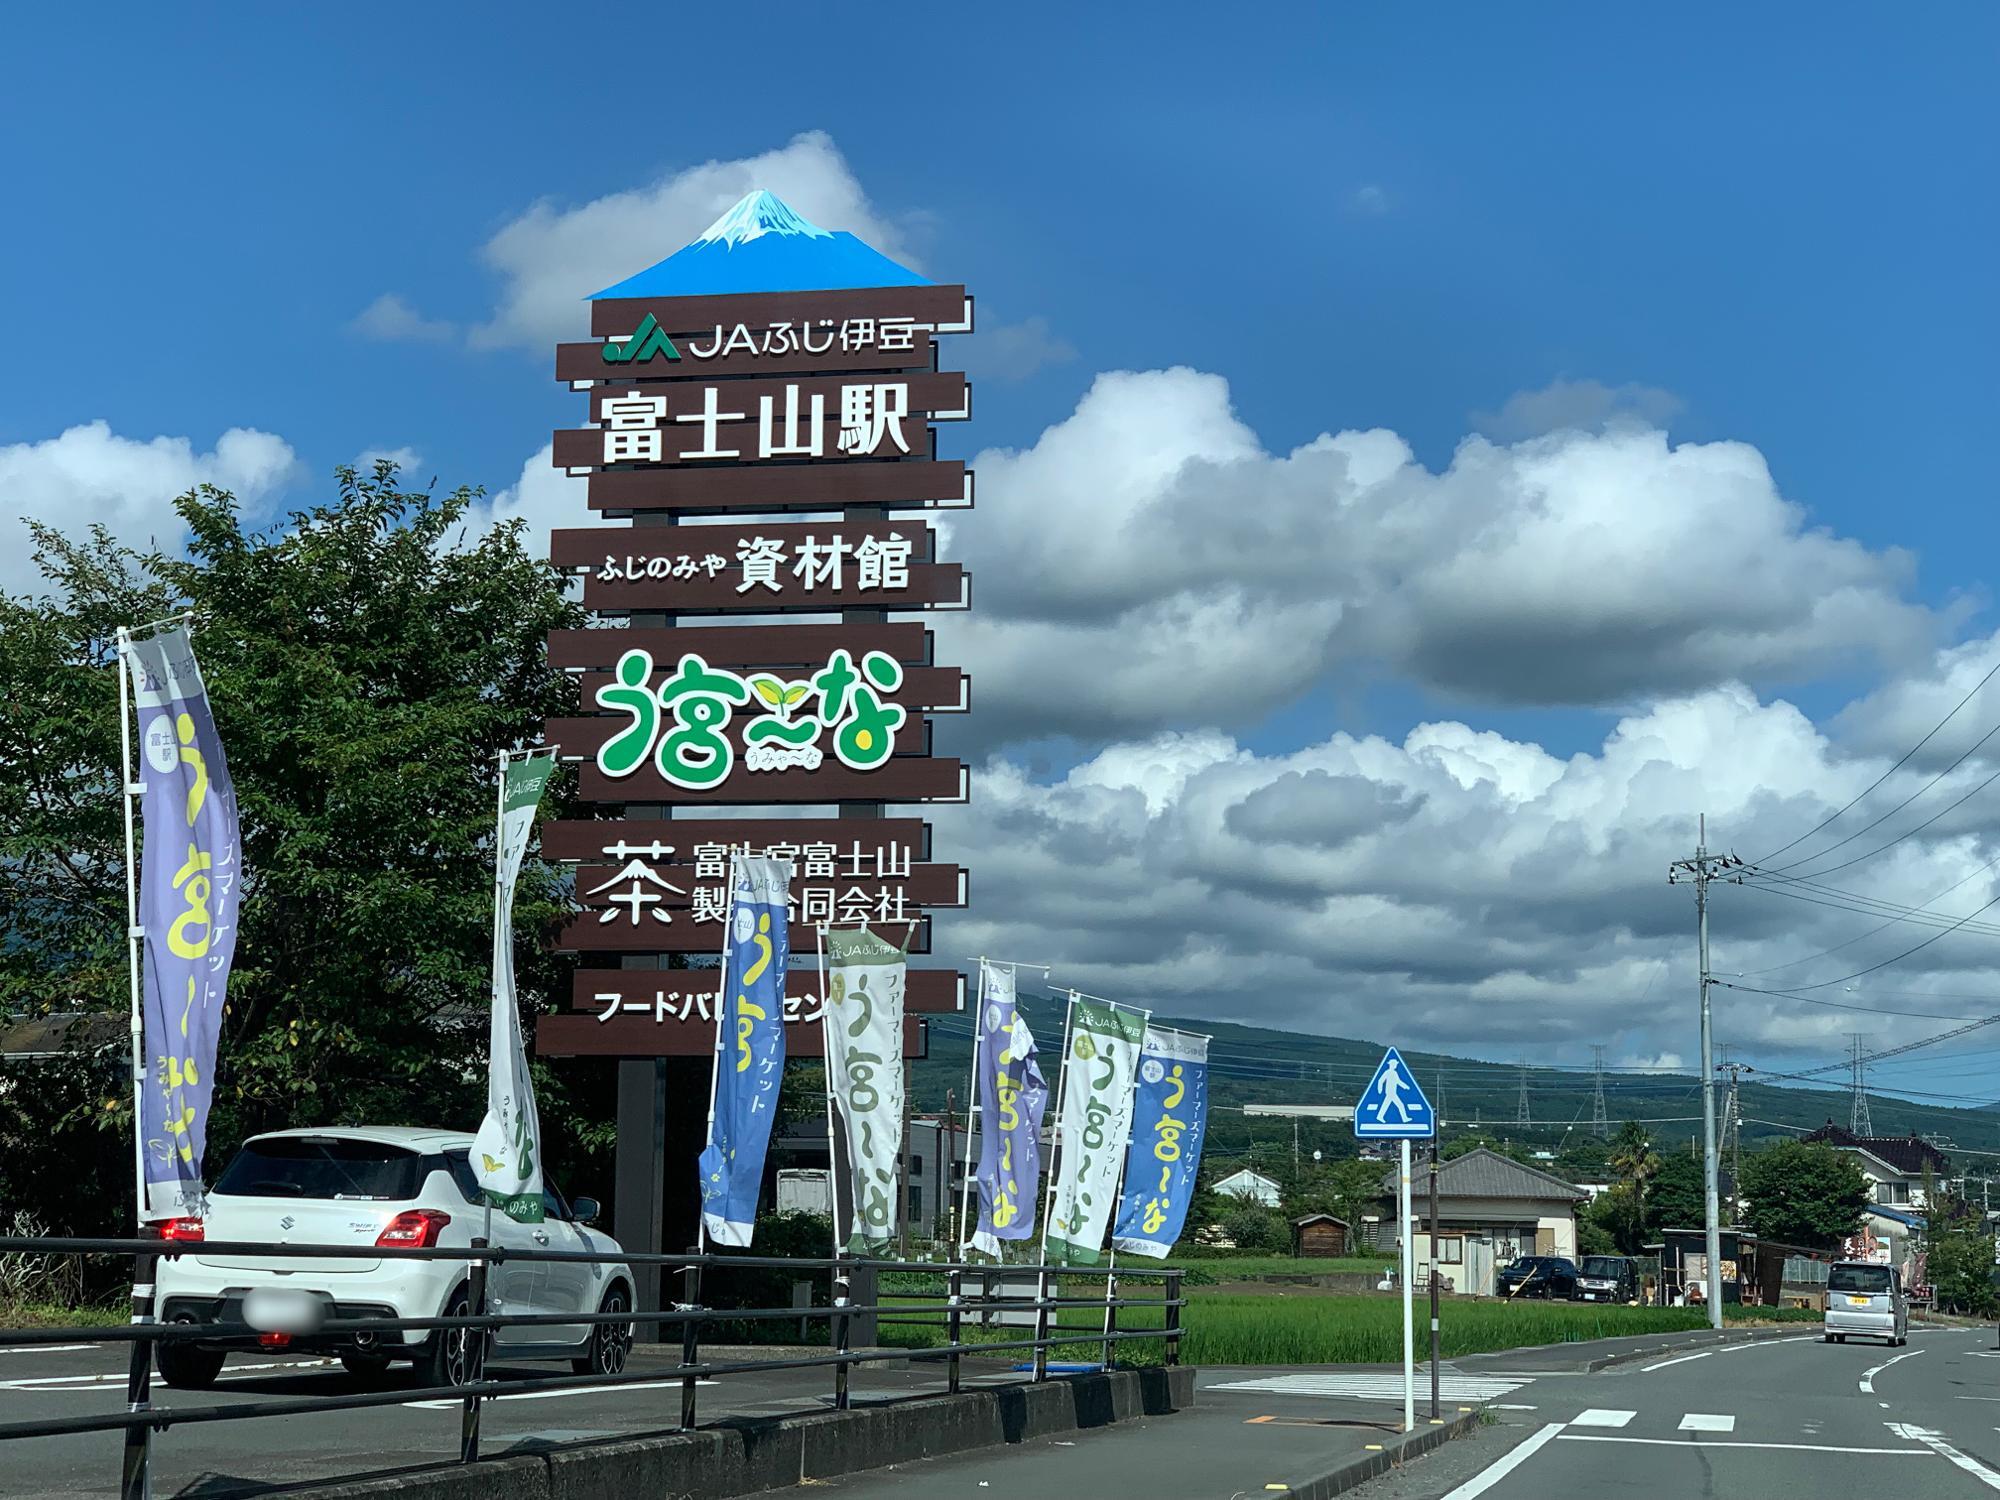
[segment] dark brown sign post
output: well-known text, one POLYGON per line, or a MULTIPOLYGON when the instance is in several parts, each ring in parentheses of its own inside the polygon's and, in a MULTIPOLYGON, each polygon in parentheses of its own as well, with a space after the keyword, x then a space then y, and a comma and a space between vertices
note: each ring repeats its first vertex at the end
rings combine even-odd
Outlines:
MULTIPOLYGON (((928 822, 887 810, 967 797, 967 767, 932 753, 934 720, 970 708, 966 674, 937 662, 920 611, 967 608, 971 582, 960 565, 941 561, 929 511, 972 504, 972 475, 938 453, 940 426, 971 415, 966 377, 938 369, 941 336, 972 327, 965 288, 931 283, 847 235, 822 231, 761 191, 745 198, 689 247, 590 300, 593 342, 558 346, 556 376, 587 396, 586 426, 554 434, 553 462, 587 478, 588 524, 553 534, 553 561, 579 576, 593 628, 554 634, 550 661, 579 676, 584 716, 548 724, 598 817, 544 826, 544 857, 574 864, 580 914, 562 929, 558 946, 584 956, 568 1012, 540 1021, 538 1054, 619 1058, 615 1234, 629 1250, 691 1243, 698 1207, 693 1163, 701 1147, 717 1001, 715 972, 732 850, 792 860, 793 953, 812 954, 814 925, 868 923, 889 940, 929 953, 931 911, 967 904, 968 872, 934 852, 928 822)), ((905 1055, 923 1055, 923 1015, 964 1006, 965 976, 951 968, 911 971, 905 1055)), ((821 1057, 819 973, 800 967, 786 979, 788 1054, 821 1057)), ((641 1297, 657 1306, 657 1278, 641 1297)))

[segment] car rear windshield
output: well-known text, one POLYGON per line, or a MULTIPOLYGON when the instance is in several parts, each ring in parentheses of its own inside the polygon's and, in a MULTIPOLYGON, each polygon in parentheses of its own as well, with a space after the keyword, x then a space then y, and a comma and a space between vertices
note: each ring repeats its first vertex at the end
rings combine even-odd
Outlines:
POLYGON ((254 1141, 246 1144, 219 1179, 214 1190, 220 1196, 366 1200, 405 1200, 417 1195, 423 1176, 421 1155, 403 1148, 382 1143, 350 1139, 295 1137, 254 1141))
POLYGON ((1585 1258, 1581 1264, 1581 1274, 1597 1278, 1615 1279, 1623 1273, 1625 1263, 1621 1258, 1595 1256, 1585 1258))
POLYGON ((1892 1272, 1888 1267, 1874 1266, 1836 1266, 1829 1272, 1828 1289, 1833 1292, 1879 1294, 1888 1293, 1892 1287, 1892 1272))

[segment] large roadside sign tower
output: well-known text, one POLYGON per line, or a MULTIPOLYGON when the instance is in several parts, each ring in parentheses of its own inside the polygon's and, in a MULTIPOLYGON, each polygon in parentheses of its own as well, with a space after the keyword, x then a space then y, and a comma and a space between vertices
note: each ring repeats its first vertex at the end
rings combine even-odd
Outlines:
MULTIPOLYGON (((556 376, 586 396, 590 425, 554 434, 554 463, 587 479, 588 507, 603 524, 554 532, 553 560, 580 575, 592 627, 551 635, 550 662, 580 675, 585 717, 548 724, 598 816, 543 827, 544 857, 574 862, 580 911, 558 942, 582 956, 569 1013, 542 1019, 539 1054, 619 1058, 615 1233, 629 1250, 690 1244, 716 1000, 714 969, 688 968, 688 957, 720 952, 730 850, 791 858, 799 952, 808 926, 869 924, 888 941, 930 951, 930 910, 966 904, 967 872, 936 857, 921 806, 967 797, 968 769, 931 751, 934 718, 970 707, 967 674, 936 662, 924 611, 966 607, 970 584, 960 565, 941 562, 929 511, 972 504, 972 474, 938 454, 938 424, 970 416, 966 377, 938 369, 942 335, 970 331, 972 305, 962 286, 935 284, 845 233, 824 231, 761 190, 745 197, 686 248, 590 298, 592 342, 557 346, 556 376)), ((795 968, 786 981, 789 1054, 823 1056, 817 970, 795 968)), ((965 980, 956 969, 912 969, 907 1004, 913 1014, 961 1007, 965 980)), ((922 1055, 921 1014, 905 1032, 905 1055, 922 1055)))

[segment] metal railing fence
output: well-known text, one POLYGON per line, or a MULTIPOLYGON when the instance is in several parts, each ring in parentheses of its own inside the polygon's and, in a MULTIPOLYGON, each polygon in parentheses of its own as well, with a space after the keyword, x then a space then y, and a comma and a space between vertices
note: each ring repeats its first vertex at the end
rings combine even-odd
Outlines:
POLYGON ((1030 1353, 1029 1382, 1048 1379, 1050 1349, 1081 1344, 1097 1345, 1104 1367, 1116 1363, 1121 1344, 1159 1340, 1164 1364, 1179 1364, 1184 1288, 1180 1267, 996 1265, 989 1263, 734 1255, 508 1249, 476 1240, 470 1249, 54 1237, 0 1237, 0 1254, 130 1255, 135 1263, 130 1323, 101 1326, 0 1330, 0 1350, 81 1342, 131 1345, 125 1412, 0 1423, 0 1441, 112 1431, 125 1434, 119 1495, 136 1500, 148 1494, 152 1436, 174 1427, 437 1401, 460 1402, 460 1462, 478 1461, 483 1402, 502 1396, 660 1382, 659 1367, 595 1374, 489 1379, 484 1366, 499 1330, 547 1327, 649 1326, 679 1331, 680 1361, 666 1370, 679 1384, 678 1431, 696 1427, 698 1382, 723 1376, 806 1369, 831 1369, 833 1408, 848 1410, 853 1367, 887 1361, 944 1362, 948 1392, 961 1390, 961 1361, 967 1355, 1030 1353), (298 1336, 322 1347, 389 1333, 481 1332, 467 1341, 466 1380, 459 1384, 205 1405, 155 1405, 150 1391, 155 1352, 164 1343, 256 1340, 272 1331, 243 1322, 161 1322, 156 1319, 155 1273, 159 1260, 192 1255, 238 1258, 447 1260, 465 1266, 470 1313, 456 1317, 326 1317, 298 1336), (487 1310, 488 1268, 508 1262, 557 1262, 659 1267, 680 1275, 679 1301, 658 1311, 515 1314, 487 1310), (704 1305, 704 1275, 738 1270, 810 1273, 830 1278, 829 1303, 775 1308, 704 1305), (721 1324, 825 1322, 828 1352, 715 1361, 702 1359, 703 1334, 721 1324), (942 1328, 945 1342, 932 1348, 852 1348, 855 1320, 870 1317, 890 1326, 942 1328), (940 1279, 939 1291, 877 1291, 872 1302, 854 1302, 853 1285, 863 1278, 940 1279), (1016 1321, 1031 1317, 1032 1335, 1014 1338, 967 1337, 966 1319, 1016 1321), (1158 1314, 1159 1326, 1121 1326, 1120 1313, 1131 1308, 1158 1314), (1128 1279, 1160 1285, 1158 1296, 1121 1296, 1119 1283, 1128 1279), (1063 1281, 1102 1282, 1101 1296, 1063 1296, 1063 1281), (1093 1325, 1088 1331, 1066 1331, 1064 1312, 1090 1308, 1093 1325), (993 1282, 1017 1285, 1033 1280, 1034 1296, 991 1292, 993 1282))

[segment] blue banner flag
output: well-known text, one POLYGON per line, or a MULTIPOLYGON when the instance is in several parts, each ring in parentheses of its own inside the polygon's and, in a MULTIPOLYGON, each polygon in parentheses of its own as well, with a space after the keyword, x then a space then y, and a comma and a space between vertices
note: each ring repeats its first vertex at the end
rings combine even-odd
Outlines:
POLYGON ((739 855, 733 862, 709 1140, 700 1160, 703 1224, 709 1238, 720 1245, 750 1246, 763 1169, 785 1062, 784 989, 789 960, 788 907, 789 861, 739 855))
POLYGON ((1206 1126, 1207 1036, 1150 1026, 1142 1046, 1136 1092, 1135 1113, 1113 1243, 1118 1252, 1164 1260, 1180 1236, 1194 1191, 1206 1126))
POLYGON ((139 909, 144 957, 141 999, 146 1079, 141 1096, 139 1126, 144 1162, 145 1220, 200 1215, 204 1209, 203 1158, 214 1080, 215 1057, 238 921, 242 871, 236 798, 187 630, 177 624, 120 644, 137 711, 144 843, 139 875, 139 909))

